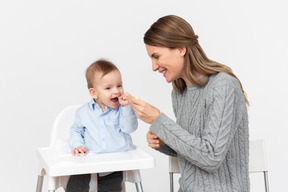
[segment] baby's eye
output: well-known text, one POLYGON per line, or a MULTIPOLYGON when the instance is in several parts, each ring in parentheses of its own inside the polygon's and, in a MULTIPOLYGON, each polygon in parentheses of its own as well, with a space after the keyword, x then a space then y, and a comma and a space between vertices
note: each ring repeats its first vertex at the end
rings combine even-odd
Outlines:
POLYGON ((119 88, 123 86, 121 85, 116 86, 119 88))
POLYGON ((110 87, 108 87, 104 89, 109 90, 110 90, 110 87))

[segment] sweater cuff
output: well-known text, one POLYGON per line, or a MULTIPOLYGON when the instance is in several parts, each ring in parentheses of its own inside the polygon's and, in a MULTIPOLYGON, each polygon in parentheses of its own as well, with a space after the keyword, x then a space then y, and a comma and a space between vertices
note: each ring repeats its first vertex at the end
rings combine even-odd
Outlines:
POLYGON ((150 128, 150 130, 160 138, 164 143, 165 144, 161 144, 159 149, 155 149, 167 155, 173 156, 177 156, 177 153, 170 147, 169 143, 165 143, 168 142, 167 135, 168 134, 164 134, 165 131, 167 133, 168 130, 167 127, 164 125, 166 121, 167 122, 173 121, 163 113, 160 113, 151 125, 150 128))
POLYGON ((150 130, 155 134, 158 136, 160 136, 161 130, 163 126, 163 122, 167 121, 167 119, 169 119, 164 113, 160 113, 157 117, 153 122, 150 127, 150 130))

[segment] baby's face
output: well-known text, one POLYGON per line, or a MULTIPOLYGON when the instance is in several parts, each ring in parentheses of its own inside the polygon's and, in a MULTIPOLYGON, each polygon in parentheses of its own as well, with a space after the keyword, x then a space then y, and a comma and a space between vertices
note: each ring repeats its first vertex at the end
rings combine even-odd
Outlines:
POLYGON ((95 93, 94 97, 91 93, 92 96, 95 100, 97 104, 101 107, 104 112, 105 110, 105 106, 107 106, 114 109, 118 107, 119 106, 119 102, 118 97, 122 95, 124 91, 122 84, 122 80, 120 72, 118 70, 114 70, 102 77, 102 73, 98 71, 95 75, 94 86, 95 93))

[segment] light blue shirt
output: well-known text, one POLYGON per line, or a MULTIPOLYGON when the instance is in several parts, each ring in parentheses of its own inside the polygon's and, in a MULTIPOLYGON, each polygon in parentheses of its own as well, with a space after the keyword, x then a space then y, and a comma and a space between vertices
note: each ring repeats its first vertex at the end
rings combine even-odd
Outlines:
POLYGON ((138 126, 137 118, 135 114, 130 106, 124 107, 123 108, 120 104, 118 108, 114 109, 106 106, 105 112, 103 112, 99 105, 92 99, 90 102, 82 106, 77 110, 74 122, 70 130, 70 135, 69 142, 71 150, 72 150, 82 145, 91 153, 103 153, 125 151, 130 147, 132 143, 132 139, 130 134, 136 130, 138 126))

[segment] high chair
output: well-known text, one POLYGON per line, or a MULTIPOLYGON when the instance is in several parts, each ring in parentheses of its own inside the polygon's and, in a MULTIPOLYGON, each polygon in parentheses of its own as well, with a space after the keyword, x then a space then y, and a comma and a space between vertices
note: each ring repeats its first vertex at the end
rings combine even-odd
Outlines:
MULTIPOLYGON (((75 105, 66 108, 60 113, 55 120, 52 128, 50 144, 49 147, 38 148, 37 155, 40 163, 39 168, 36 192, 42 191, 44 176, 46 176, 48 180, 48 192, 54 192, 59 187, 66 189, 66 184, 70 175, 83 174, 92 173, 90 184, 90 191, 97 191, 97 173, 117 171, 123 171, 123 182, 130 182, 135 183, 137 192, 143 192, 141 180, 140 169, 153 168, 155 167, 155 159, 151 156, 139 148, 135 146, 126 151, 113 153, 97 154, 88 153, 87 155, 73 156, 69 147, 68 140, 70 133, 70 128, 73 123, 76 111, 79 105, 75 105)), ((125 184, 122 190, 125 191, 125 184)))

